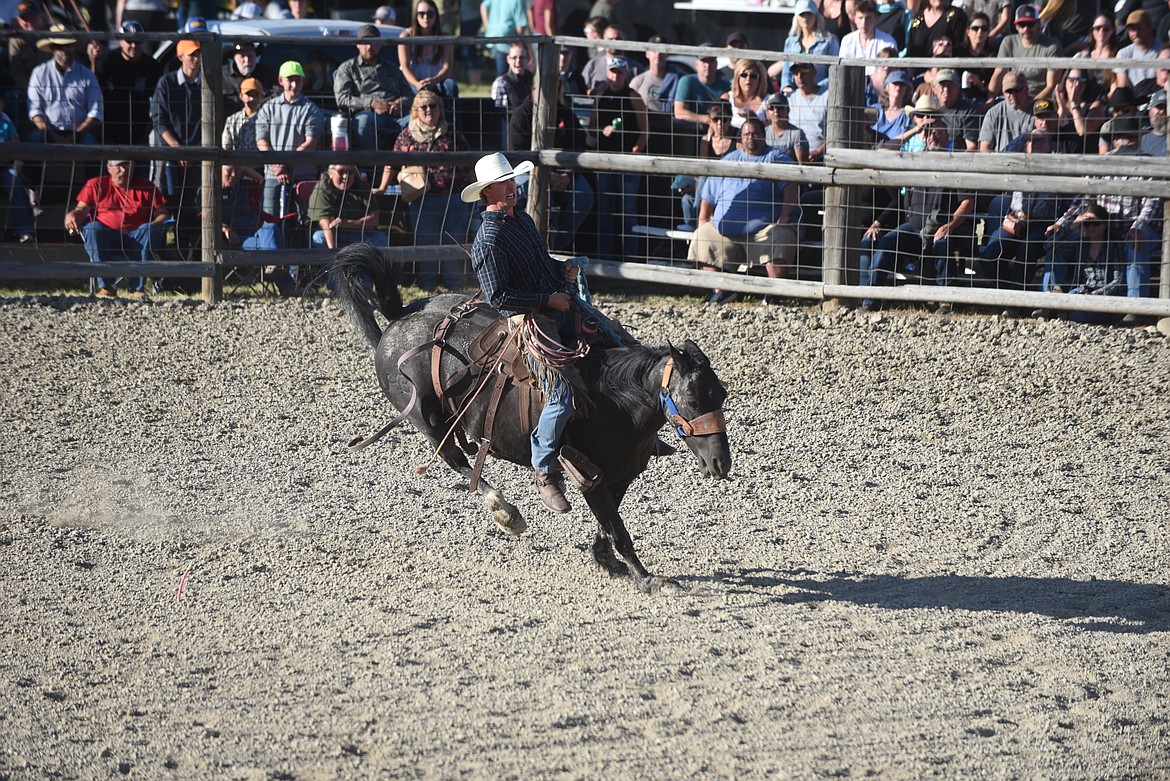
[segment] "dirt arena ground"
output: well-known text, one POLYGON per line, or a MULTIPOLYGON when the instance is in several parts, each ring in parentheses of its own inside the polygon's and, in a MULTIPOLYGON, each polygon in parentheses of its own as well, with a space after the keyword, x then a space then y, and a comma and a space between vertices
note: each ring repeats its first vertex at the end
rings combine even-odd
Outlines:
POLYGON ((343 445, 385 421, 368 350, 331 302, 145 303, 10 299, 0 303, 0 558, 0 779, 678 778, 1170 779, 1170 343, 1156 331, 1093 328, 1046 322, 731 305, 716 310, 682 302, 602 303, 653 345, 692 337, 708 352, 728 387, 734 480, 701 481, 687 453, 656 461, 626 498, 625 517, 647 567, 680 579, 685 595, 647 597, 590 565, 591 520, 578 494, 572 514, 555 518, 542 509, 520 469, 489 463, 488 474, 528 516, 530 532, 509 539, 445 469, 412 473, 430 453, 409 427, 357 455, 343 445))

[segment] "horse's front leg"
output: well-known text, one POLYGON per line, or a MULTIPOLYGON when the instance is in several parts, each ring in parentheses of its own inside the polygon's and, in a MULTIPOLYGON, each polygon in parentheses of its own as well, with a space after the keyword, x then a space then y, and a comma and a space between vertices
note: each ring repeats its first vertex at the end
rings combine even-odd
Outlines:
POLYGON ((632 540, 621 517, 612 491, 608 487, 601 486, 584 494, 585 498, 599 525, 599 533, 593 544, 594 560, 613 575, 629 575, 639 589, 645 593, 676 592, 681 590, 680 584, 672 578, 651 575, 642 564, 635 551, 632 540), (620 559, 614 558, 614 551, 620 559))

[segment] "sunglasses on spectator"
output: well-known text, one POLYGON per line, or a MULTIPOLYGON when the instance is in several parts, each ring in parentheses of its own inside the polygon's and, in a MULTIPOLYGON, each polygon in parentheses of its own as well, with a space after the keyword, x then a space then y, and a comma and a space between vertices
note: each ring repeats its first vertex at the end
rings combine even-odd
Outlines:
POLYGON ((431 10, 419 10, 415 12, 417 17, 432 17, 437 15, 435 11, 431 10))
POLYGON ((1037 23, 1033 21, 1018 21, 1014 23, 1016 27, 1025 27, 1025 28, 1034 26, 1037 23))
POLYGON ((1019 93, 1025 91, 1026 87, 1021 86, 1010 88, 1005 90, 1005 92, 1012 93, 1019 93))
POLYGON ((1074 77, 1070 76, 1066 77, 1066 81, 1077 83, 1086 83, 1088 80, 1088 78, 1083 76, 1079 77, 1074 77))
POLYGON ((1100 227, 1105 224, 1102 220, 1091 219, 1089 220, 1085 220, 1080 223, 1085 228, 1100 227))
POLYGON ((755 79, 759 79, 759 74, 753 71, 745 71, 738 74, 740 78, 755 79))
POLYGON ((969 31, 980 32, 985 32, 989 30, 988 26, 984 25, 971 25, 968 29, 969 31))
POLYGON ((1110 30, 1114 29, 1108 25, 1095 25, 1091 28, 1093 31, 1110 30))

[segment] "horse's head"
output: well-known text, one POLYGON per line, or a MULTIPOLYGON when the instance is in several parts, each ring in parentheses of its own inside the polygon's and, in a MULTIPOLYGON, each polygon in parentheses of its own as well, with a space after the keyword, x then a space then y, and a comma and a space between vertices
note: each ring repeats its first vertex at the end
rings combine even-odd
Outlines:
POLYGON ((688 339, 681 350, 670 345, 668 358, 664 367, 660 393, 660 405, 667 421, 697 458, 703 476, 726 478, 731 471, 731 456, 722 407, 727 395, 725 388, 713 370, 707 357, 694 342, 688 339))

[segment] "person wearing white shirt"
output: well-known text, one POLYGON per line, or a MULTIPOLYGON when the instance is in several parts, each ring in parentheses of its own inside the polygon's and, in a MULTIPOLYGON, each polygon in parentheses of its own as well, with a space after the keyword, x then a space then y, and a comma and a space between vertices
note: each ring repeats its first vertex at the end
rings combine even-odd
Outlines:
MULTIPOLYGON (((854 9, 853 20, 857 29, 843 37, 841 42, 839 56, 844 59, 855 58, 876 58, 880 50, 887 48, 898 50, 897 43, 893 37, 877 28, 877 7, 874 0, 859 0, 854 9)), ((873 74, 874 66, 866 66, 866 76, 873 74)))

